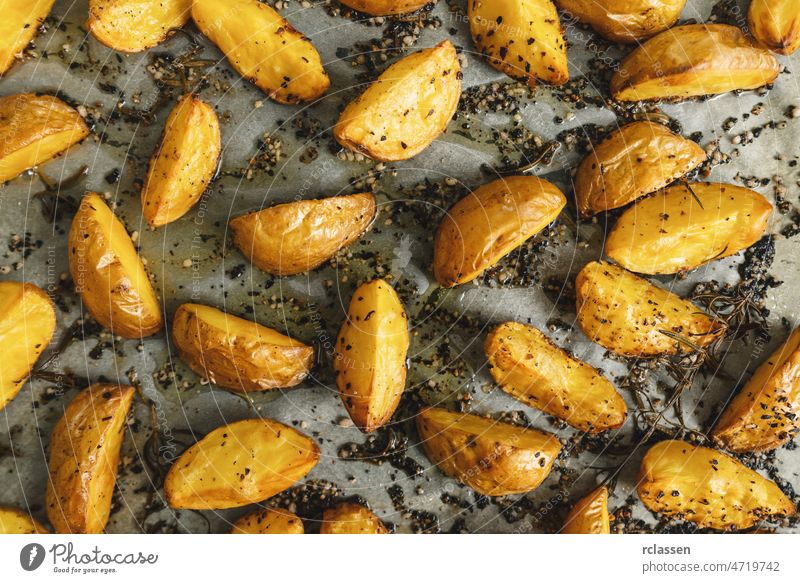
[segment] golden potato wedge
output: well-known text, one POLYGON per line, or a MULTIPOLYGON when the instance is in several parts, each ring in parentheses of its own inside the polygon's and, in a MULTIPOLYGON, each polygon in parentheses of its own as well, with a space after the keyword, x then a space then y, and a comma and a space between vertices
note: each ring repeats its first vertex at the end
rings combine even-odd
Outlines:
POLYGON ((668 440, 659 443, 650 448, 643 458, 637 488, 638 495, 646 506, 654 512, 683 519, 707 528, 722 530, 734 528, 745 529, 753 526, 763 518, 779 515, 790 516, 796 513, 795 506, 777 485, 728 455, 710 448, 692 445, 684 441, 668 440))
POLYGON ((233 68, 243 77, 249 80, 279 103, 292 104, 312 101, 323 95, 329 87, 330 79, 325 71, 319 54, 310 40, 297 30, 276 11, 268 5, 257 0, 194 0, 192 6, 192 17, 199 30, 224 53, 233 68))
POLYGON ((133 387, 99 383, 81 391, 66 408, 51 435, 49 461, 49 479, 46 495, 47 516, 57 533, 88 534, 102 533, 109 517, 120 457, 120 452, 126 428, 126 419, 136 391, 133 387))
POLYGON ((800 327, 794 331, 783 345, 765 361, 724 410, 712 433, 712 437, 720 446, 737 453, 764 451, 772 450, 788 442, 800 427, 800 327))
POLYGON ((336 140, 344 147, 380 161, 397 161, 409 159, 423 151, 444 131, 455 112, 461 95, 461 71, 455 48, 448 40, 434 47, 413 53, 388 67, 369 88, 345 108, 333 130, 336 140))
POLYGON ((557 5, 571 16, 589 25, 600 35, 615 42, 624 43, 635 43, 650 37, 671 27, 678 20, 687 0, 555 0, 557 5))
POLYGON ((694 183, 690 185, 676 184, 648 198, 638 201, 621 215, 605 242, 605 253, 623 267, 631 271, 648 274, 672 274, 691 270, 711 261, 733 255, 757 242, 764 235, 773 207, 766 198, 749 189, 733 185, 710 183, 694 183))
POLYGON ((73 146, 89 134, 89 129, 78 112, 59 99, 50 95, 17 94, 0 98, 0 184, 12 179, 25 171, 49 160, 73 146))
POLYGON ((180 358, 194 371, 218 386, 240 392, 261 391, 295 386, 304 380, 314 365, 314 349, 265 326, 231 315, 210 306, 189 303, 180 305, 173 318, 172 335, 180 358))
POLYGON ((0 355, 0 411, 21 391, 38 358, 50 343, 56 328, 56 314, 52 300, 45 292, 33 284, 5 281, 0 283, 0 346, 4 347, 0 355))
POLYGON ((49 534, 48 529, 38 522, 34 517, 27 513, 13 508, 0 507, 0 534, 49 534))
POLYGON ((407 370, 406 359, 410 342, 406 312, 394 289, 385 280, 377 279, 359 286, 353 294, 346 318, 341 327, 336 342, 333 366, 340 396, 353 422, 364 432, 372 432, 388 422, 396 410, 405 387, 407 370))
POLYGON ((478 49, 487 59, 490 65, 513 78, 523 80, 531 87, 535 87, 538 79, 548 84, 559 85, 568 82, 567 48, 556 7, 551 0, 468 0, 468 15, 472 37, 478 49))
POLYGON ((514 176, 497 180, 481 187, 459 201, 450 209, 441 222, 435 235, 433 268, 436 279, 443 287, 452 287, 471 281, 555 220, 567 202, 563 194, 553 183, 531 176, 514 176))
POLYGON ((334 507, 324 510, 323 519, 320 529, 321 534, 389 534, 388 530, 379 518, 367 508, 359 504, 351 503, 341 503, 334 507))
POLYGON ((233 232, 234 245, 257 267, 271 274, 282 276, 294 275, 315 269, 331 259, 336 253, 356 240, 368 229, 376 215, 376 201, 372 192, 314 200, 304 200, 278 205, 232 219, 229 224, 233 232))
POLYGON ((748 15, 748 24, 752 35, 771 50, 786 55, 790 55, 800 48, 800 2, 796 0, 751 0, 748 15))
POLYGON ((584 498, 578 501, 571 510, 560 533, 567 534, 610 534, 610 519, 608 509, 608 489, 600 486, 584 498))
POLYGON ((699 166, 706 158, 705 151, 696 143, 672 132, 664 125, 646 121, 629 123, 610 134, 607 139, 594 146, 578 167, 574 180, 574 187, 578 210, 582 216, 586 217, 623 206, 645 195, 664 187, 699 166))
POLYGON ((692 303, 617 266, 603 262, 591 262, 582 269, 576 280, 577 320, 584 333, 593 341, 615 353, 626 356, 640 356, 675 355, 690 350, 684 339, 699 347, 706 346, 724 333, 725 325, 704 313, 692 303))
POLYGON ((769 51, 756 45, 737 27, 721 24, 695 24, 676 27, 663 32, 647 41, 625 58, 611 81, 611 94, 617 101, 679 100, 691 97, 718 94, 739 90, 755 89, 771 83, 776 79, 780 71, 780 64, 769 51))
POLYGON ((141 260, 122 222, 115 216, 102 198, 97 193, 88 193, 83 199, 73 220, 69 234, 69 261, 71 276, 84 304, 95 319, 115 334, 128 338, 138 338, 151 335, 159 331, 162 326, 161 308, 141 260))
POLYGON ((573 357, 553 343, 539 329, 514 322, 506 322, 493 329, 487 337, 484 346, 492 376, 501 388, 512 396, 531 406, 563 420, 572 426, 585 432, 596 433, 620 427, 624 423, 627 413, 625 402, 612 384, 593 367, 573 357))
POLYGON ((263 508, 237 520, 232 529, 231 534, 304 534, 304 526, 302 520, 295 514, 283 509, 267 508, 263 508))
POLYGON ((212 431, 184 452, 169 470, 164 487, 168 503, 172 508, 202 510, 235 508, 262 501, 290 487, 305 476, 318 462, 320 453, 317 445, 312 439, 288 426, 271 419, 249 419, 222 426, 212 431))
POLYGON ((168 116, 160 145, 151 159, 147 176, 141 194, 144 217, 151 226, 158 227, 174 221, 186 214, 200 199, 216 172, 221 152, 221 142, 219 121, 213 108, 192 93, 181 98, 168 116))
POLYGON ((561 448, 560 442, 554 435, 474 415, 454 413, 445 409, 432 407, 421 410, 416 419, 416 425, 427 457, 447 475, 453 477, 483 495, 497 496, 533 491, 546 479, 561 448))
POLYGON ((340 0, 340 3, 361 12, 375 16, 383 16, 394 15, 412 12, 417 10, 428 4, 432 0, 340 0))
POLYGON ((22 53, 37 34, 39 28, 50 12, 55 0, 5 0, 0 6, 2 7, 3 17, 0 21, 0 77, 10 69, 18 55, 22 53))
POLYGON ((87 28, 99 42, 117 51, 131 53, 143 51, 164 41, 173 30, 181 27, 187 23, 191 14, 192 0, 89 0, 89 14, 86 24, 87 28))

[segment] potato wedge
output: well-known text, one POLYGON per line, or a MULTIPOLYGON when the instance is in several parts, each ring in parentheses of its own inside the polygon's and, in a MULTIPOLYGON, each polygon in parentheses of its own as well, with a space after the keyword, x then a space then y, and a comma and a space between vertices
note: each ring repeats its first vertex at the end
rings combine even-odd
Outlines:
POLYGON ((80 392, 66 408, 51 435, 49 461, 49 479, 46 495, 47 515, 56 532, 64 534, 95 534, 103 532, 109 517, 120 457, 120 452, 126 429, 126 419, 131 407, 135 392, 134 387, 98 383, 80 392))
POLYGON ((555 220, 567 202, 563 194, 553 183, 531 176, 514 176, 497 180, 481 187, 459 201, 450 209, 441 222, 435 235, 433 268, 436 279, 443 287, 452 287, 471 281, 555 220))
POLYGON ((705 151, 696 143, 672 132, 665 125, 644 121, 627 124, 611 134, 591 150, 578 167, 574 180, 575 195, 579 212, 585 217, 624 206, 633 201, 666 186, 700 165, 706 158, 705 151))
POLYGON ((795 506, 776 484, 726 454, 706 447, 694 446, 684 441, 668 440, 659 443, 649 449, 642 461, 637 491, 641 499, 650 510, 668 516, 679 517, 705 528, 712 528, 717 530, 750 528, 763 518, 779 515, 790 516, 796 513, 795 506))
POLYGON ((625 58, 611 80, 611 91, 613 98, 620 101, 677 100, 699 96, 718 94, 739 90, 755 89, 771 83, 777 78, 781 68, 774 56, 765 49, 756 45, 737 27, 721 24, 697 24, 676 27, 663 32, 647 41, 625 58))
POLYGON ((194 371, 218 386, 240 392, 263 391, 296 386, 306 378, 314 364, 314 349, 265 326, 226 313, 213 307, 189 303, 180 305, 173 318, 172 335, 180 358, 194 371))
POLYGON ((36 35, 40 27, 50 12, 55 0, 7 0, 2 3, 3 17, 0 21, 0 77, 10 69, 18 55, 23 52, 36 35))
POLYGON ((479 51, 485 56, 492 67, 514 78, 524 81, 532 88, 536 86, 538 80, 554 85, 560 85, 568 82, 567 47, 556 8, 551 0, 468 0, 468 15, 472 37, 479 51))
POLYGON ((192 17, 199 30, 224 53, 233 68, 243 77, 249 80, 278 103, 293 104, 312 101, 323 95, 329 87, 330 79, 325 71, 319 54, 310 40, 297 30, 276 11, 268 5, 257 0, 231 0, 221 3, 217 0, 194 0, 192 6, 192 17))
POLYGON ((294 275, 315 269, 331 259, 339 251, 361 237, 371 224, 376 214, 376 201, 372 192, 314 200, 305 200, 282 204, 234 218, 229 224, 233 232, 234 245, 257 267, 271 274, 282 276, 294 275))
POLYGON ((174 29, 180 28, 188 22, 191 14, 192 0, 89 0, 89 14, 86 24, 87 28, 99 42, 117 51, 128 53, 136 53, 157 45, 166 39, 174 29))
POLYGON ((56 326, 56 314, 52 300, 45 292, 33 284, 5 281, 0 283, 0 345, 4 347, 0 355, 0 411, 17 395, 25 384, 38 358, 47 347, 52 339, 56 326))
POLYGON ((361 12, 375 16, 384 16, 401 14, 415 11, 430 3, 431 0, 340 0, 340 3, 361 12))
POLYGON ((700 347, 706 346, 724 333, 725 327, 723 323, 715 320, 690 302, 635 275, 617 266, 603 262, 591 262, 582 269, 576 280, 577 320, 584 333, 593 341, 615 353, 626 356, 641 356, 674 355, 690 350, 676 335, 700 347))
POLYGON ((369 88, 345 108, 333 130, 336 140, 344 147, 380 161, 397 161, 409 159, 423 151, 444 131, 455 112, 461 95, 461 71, 455 48, 448 40, 434 47, 419 51, 405 57, 387 68, 369 88))
POLYGON ((69 260, 71 276, 84 304, 95 319, 115 334, 128 338, 138 338, 152 335, 162 328, 161 308, 141 260, 122 222, 115 216, 102 198, 97 193, 88 193, 83 199, 73 220, 69 234, 69 260))
POLYGON ((78 112, 59 99, 50 95, 17 94, 0 98, 0 184, 10 180, 27 170, 46 162, 79 142, 89 134, 89 129, 78 112))
POLYGON ((558 7, 574 18, 589 25, 600 35, 615 42, 624 43, 634 43, 648 38, 671 27, 678 20, 687 0, 555 0, 558 7))
POLYGON ((712 437, 720 446, 737 453, 767 451, 784 445, 800 428, 800 327, 794 331, 783 345, 765 361, 724 410, 712 433, 712 437))
POLYGON ((748 15, 748 24, 752 35, 771 50, 786 55, 790 55, 800 48, 800 2, 796 0, 751 0, 748 15))
POLYGON ((346 318, 341 327, 337 338, 333 365, 338 389, 343 402, 353 422, 364 432, 372 432, 387 423, 395 411, 405 388, 407 369, 406 359, 410 342, 406 312, 394 289, 384 280, 377 279, 359 286, 353 294, 346 318))
POLYGON ((38 522, 34 517, 23 511, 12 508, 0 507, 0 534, 49 534, 48 529, 38 522))
POLYGON ((483 495, 494 496, 528 492, 534 490, 546 479, 561 448, 560 442, 554 435, 474 415, 454 413, 445 409, 432 407, 421 410, 416 419, 416 425, 427 457, 447 475, 453 477, 483 495))
POLYGON ((244 516, 235 522, 231 534, 304 534, 304 526, 302 520, 295 514, 283 509, 267 508, 263 508, 259 510, 244 516))
POLYGON ((171 508, 203 510, 234 508, 262 501, 285 490, 304 477, 318 462, 320 453, 317 445, 312 439, 288 426, 270 419, 249 419, 222 426, 212 431, 184 452, 169 470, 164 487, 167 500, 171 508))
POLYGON ((562 534, 610 534, 610 519, 608 509, 608 489, 604 487, 599 487, 577 502, 568 515, 561 531, 562 534))
POLYGON ((388 530, 379 518, 368 509, 360 504, 350 503, 341 503, 334 507, 324 510, 323 519, 320 529, 320 534, 389 534, 388 530))
POLYGON ((484 346, 492 376, 504 391, 530 406, 561 419, 576 428, 589 433, 596 433, 620 427, 624 423, 627 413, 625 402, 613 385, 593 367, 573 357, 553 343, 539 329, 514 322, 506 322, 493 329, 487 337, 484 346))
POLYGON ((151 159, 147 176, 141 194, 144 217, 151 226, 158 227, 174 221, 186 214, 200 199, 216 172, 221 152, 221 142, 219 122, 214 109, 192 93, 181 98, 168 116, 160 145, 151 159))

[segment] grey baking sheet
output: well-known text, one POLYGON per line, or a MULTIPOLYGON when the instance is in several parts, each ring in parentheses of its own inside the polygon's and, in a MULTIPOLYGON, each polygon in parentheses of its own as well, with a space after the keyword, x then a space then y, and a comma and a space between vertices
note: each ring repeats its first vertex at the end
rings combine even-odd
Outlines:
MULTIPOLYGON (((86 1, 58 1, 34 48, 0 83, 0 95, 29 91, 56 93, 78 105, 93 125, 93 138, 39 169, 50 181, 59 181, 87 165, 87 176, 61 194, 76 201, 85 189, 107 193, 139 245, 169 317, 185 301, 208 303, 259 321, 320 347, 320 363, 312 378, 296 389, 252 396, 253 403, 207 384, 179 362, 164 333, 139 341, 122 341, 88 324, 83 341, 72 342, 47 369, 73 378, 135 380, 141 389, 130 423, 109 532, 225 532, 246 509, 218 512, 174 512, 164 505, 157 474, 145 458, 154 426, 160 430, 163 459, 222 423, 262 414, 296 426, 319 440, 323 457, 302 488, 278 500, 302 512, 311 531, 320 509, 334 497, 361 497, 398 531, 553 532, 570 505, 602 477, 597 468, 620 462, 601 447, 590 448, 572 431, 492 387, 481 350, 485 330, 493 323, 512 318, 545 328, 556 320, 551 337, 619 382, 629 365, 606 355, 571 326, 575 310, 558 296, 586 262, 601 256, 605 222, 576 224, 568 210, 549 233, 516 253, 480 284, 437 291, 430 269, 433 231, 442 211, 470 189, 496 177, 490 169, 523 162, 527 153, 512 143, 516 123, 534 144, 560 143, 552 160, 536 169, 570 195, 569 171, 580 159, 581 147, 596 126, 609 127, 629 119, 632 111, 603 106, 608 73, 625 50, 603 42, 585 28, 566 22, 572 83, 569 90, 542 87, 529 96, 474 55, 461 0, 439 1, 422 26, 387 18, 383 23, 337 13, 336 2, 283 2, 282 13, 317 45, 332 79, 332 89, 318 104, 294 107, 277 105, 237 75, 192 25, 149 52, 126 56, 105 48, 85 33, 86 1), (357 56, 374 38, 415 50, 449 38, 463 51, 465 104, 445 135, 413 160, 393 165, 338 157, 329 129, 346 101, 354 96, 384 63, 377 55, 357 56), (345 457, 350 445, 367 439, 351 426, 333 385, 327 345, 336 334, 354 286, 376 276, 391 277, 408 308, 413 328, 408 397, 396 420, 396 432, 376 435, 374 450, 394 438, 393 449, 376 464, 345 457), (544 485, 530 495, 500 500, 483 499, 444 476, 426 460, 406 419, 420 403, 459 407, 479 413, 525 415, 532 425, 558 433, 568 450, 544 485), (183 60, 211 59, 204 81, 193 86, 220 114, 224 146, 221 173, 199 205, 179 221, 153 232, 141 216, 138 189, 170 107, 179 93, 162 103, 157 82, 176 73, 169 60, 192 50, 192 34, 201 42, 201 51, 183 60), (253 268, 228 242, 227 218, 278 201, 360 191, 369 187, 378 194, 381 211, 373 230, 330 265, 306 275, 275 279, 253 268), (282 156, 277 161, 262 149, 279 143, 282 156)), ((779 235, 797 211, 800 120, 786 113, 800 102, 796 57, 780 59, 787 69, 772 89, 660 107, 701 144, 719 152, 709 175, 712 180, 752 184, 774 202, 777 176, 786 188, 787 214, 775 213, 769 231, 776 235, 776 255, 770 273, 783 284, 769 291, 771 340, 765 345, 738 343, 725 360, 724 370, 735 379, 748 375, 800 320, 798 263, 800 239, 779 235)), ((36 195, 46 186, 35 173, 17 178, 0 189, 0 277, 37 283, 58 298, 60 335, 82 317, 80 303, 68 279, 66 234, 70 219, 68 204, 56 222, 45 216, 36 195)), ((67 382, 33 380, 0 415, 0 504, 27 509, 45 520, 46 452, 51 429, 75 391, 67 382)), ((659 521, 634 499, 639 454, 623 470, 610 504, 624 528, 654 528, 659 521)), ((683 399, 689 425, 701 429, 737 381, 712 380, 698 385, 683 399)), ((741 254, 697 270, 684 279, 660 281, 685 295, 701 280, 738 281, 741 254)), ((681 18, 707 21, 713 12, 743 23, 747 3, 690 0, 681 18)), ((798 452, 786 447, 757 467, 779 474, 787 490, 800 488, 798 452)), ((647 376, 653 391, 662 374, 647 376)), ((620 431, 628 437, 634 429, 630 420, 620 431)), ((385 62, 393 62, 400 53, 389 50, 385 62)), ((789 522, 779 530, 798 530, 789 522)))

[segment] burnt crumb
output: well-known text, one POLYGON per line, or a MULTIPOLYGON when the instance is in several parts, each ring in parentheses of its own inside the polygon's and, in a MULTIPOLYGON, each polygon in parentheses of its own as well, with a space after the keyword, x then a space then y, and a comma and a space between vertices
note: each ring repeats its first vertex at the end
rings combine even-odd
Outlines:
POLYGON ((413 533, 418 534, 438 534, 440 531, 440 524, 438 516, 432 512, 409 508, 406 504, 405 499, 405 495, 402 488, 398 483, 387 488, 387 492, 396 511, 400 513, 402 519, 411 521, 411 528, 413 533))
POLYGON ((361 461, 376 465, 387 463, 403 472, 410 477, 416 477, 422 475, 424 467, 408 455, 409 443, 409 437, 398 429, 390 427, 380 429, 373 434, 367 437, 365 442, 361 443, 349 442, 339 448, 338 455, 340 459, 351 461, 361 461))

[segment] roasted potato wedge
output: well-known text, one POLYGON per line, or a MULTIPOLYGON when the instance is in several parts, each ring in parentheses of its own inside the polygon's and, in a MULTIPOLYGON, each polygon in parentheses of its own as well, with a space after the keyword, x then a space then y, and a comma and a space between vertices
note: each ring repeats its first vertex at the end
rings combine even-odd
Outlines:
POLYGON ((578 210, 583 217, 621 207, 645 195, 664 187, 699 166, 706 158, 705 151, 696 143, 672 132, 665 125, 644 121, 629 123, 610 134, 607 139, 594 146, 578 167, 574 180, 574 187, 578 210))
POLYGON ((331 259, 338 251, 354 242, 369 228, 376 215, 376 200, 371 192, 316 200, 305 200, 281 204, 232 219, 229 224, 233 232, 234 245, 257 267, 271 274, 282 276, 293 275, 313 270, 331 259))
POLYGON ((49 461, 49 479, 46 495, 47 515, 56 532, 69 534, 102 533, 109 517, 120 457, 120 452, 126 428, 126 419, 131 407, 135 392, 134 387, 100 383, 93 385, 79 393, 66 408, 51 435, 49 461))
POLYGON ((3 17, 0 21, 0 77, 10 69, 18 55, 23 52, 36 35, 40 26, 49 14, 55 0, 7 0, 2 3, 3 17))
POLYGON ((117 51, 131 53, 143 51, 160 43, 175 29, 180 28, 188 22, 191 12, 192 0, 89 0, 89 14, 86 27, 99 42, 117 51))
POLYGON ((406 312, 394 289, 384 280, 377 279, 359 286, 352 297, 346 318, 337 337, 333 364, 338 389, 345 407, 354 423, 364 432, 372 432, 387 423, 395 411, 405 388, 407 370, 406 359, 410 342, 406 312))
POLYGON ((73 146, 89 134, 89 129, 78 112, 59 99, 50 95, 17 94, 0 98, 0 184, 12 179, 25 171, 49 160, 73 146))
POLYGON ((726 454, 706 447, 695 446, 683 441, 670 440, 661 442, 650 448, 643 458, 637 489, 640 498, 650 510, 664 515, 678 517, 697 524, 702 527, 720 530, 750 528, 762 519, 777 515, 790 516, 796 512, 795 506, 776 484, 726 454))
POLYGON ((296 386, 304 380, 313 366, 314 356, 313 348, 262 325, 226 313, 213 307, 189 303, 180 306, 173 317, 172 336, 181 359, 193 370, 218 386, 240 392, 262 391, 296 386))
POLYGON ((626 404, 613 385, 593 367, 573 357, 553 343, 538 329, 515 322, 505 322, 491 331, 484 345, 492 376, 504 391, 527 404, 565 421, 572 426, 586 432, 595 433, 619 427, 624 423, 627 413, 626 404))
POLYGON ((359 504, 351 503, 341 503, 334 507, 324 510, 323 519, 320 529, 320 534, 389 534, 388 530, 379 518, 367 508, 359 504))
POLYGON ((794 53, 800 46, 800 2, 796 0, 752 0, 748 13, 748 24, 752 35, 760 42, 773 51, 786 55, 794 53))
POLYGON ((380 161, 398 161, 412 158, 426 148, 444 131, 455 112, 461 95, 461 71, 455 48, 448 40, 434 47, 419 51, 407 56, 386 69, 369 88, 345 108, 333 130, 335 138, 344 147, 380 161))
POLYGON ((152 335, 162 328, 161 308, 141 260, 122 222, 115 216, 102 198, 97 193, 88 193, 82 200, 71 226, 68 239, 70 272, 76 288, 88 310, 97 321, 115 334, 128 338, 138 338, 152 335))
POLYGON ((687 0, 555 0, 557 5, 571 16, 589 25, 600 35, 615 42, 624 43, 634 43, 650 37, 671 27, 678 20, 687 0))
POLYGON ((0 507, 0 534, 48 534, 49 530, 45 527, 29 514, 17 509, 4 507, 0 507))
POLYGON ((691 270, 711 261, 733 255, 757 242, 764 235, 773 207, 766 198, 749 189, 733 185, 710 183, 694 183, 690 185, 674 185, 652 196, 638 201, 623 213, 606 239, 605 253, 620 265, 631 271, 648 274, 671 274, 691 270))
POLYGON ((719 94, 737 90, 755 89, 774 82, 780 71, 780 64, 769 51, 754 44, 738 27, 722 24, 697 24, 676 27, 663 32, 647 41, 625 58, 611 81, 611 94, 618 101, 677 100, 698 96, 719 94))
POLYGON ((361 12, 375 16, 384 16, 401 14, 415 11, 430 3, 431 0, 340 0, 341 4, 349 7, 361 12))
POLYGON ((244 516, 235 522, 231 534, 304 534, 304 526, 302 520, 295 514, 283 509, 263 508, 259 510, 244 516))
POLYGON ((560 533, 567 534, 610 534, 610 518, 608 510, 608 489, 600 486, 584 498, 578 501, 571 510, 560 533))
POLYGON ((416 425, 427 457, 447 475, 453 477, 483 495, 497 496, 533 491, 546 479, 561 448, 560 442, 554 435, 474 415, 456 413, 440 408, 431 408, 422 409, 416 419, 416 425))
POLYGON ((712 433, 714 440, 724 448, 737 453, 766 451, 774 449, 788 442, 800 427, 800 326, 790 336, 786 342, 761 365, 750 379, 724 410, 712 433))
POLYGON ((615 353, 626 356, 650 356, 679 354, 690 349, 685 340, 703 348, 725 332, 724 324, 707 315, 692 303, 617 266, 603 262, 590 262, 582 270, 576 279, 577 321, 588 338, 615 353))
POLYGON ((152 227, 159 227, 174 221, 186 214, 199 200, 215 174, 221 153, 221 142, 219 122, 213 108, 192 93, 181 98, 168 116, 160 145, 151 159, 147 176, 141 194, 143 216, 152 227))
POLYGON ((262 501, 290 487, 305 476, 318 463, 320 452, 314 440, 286 425, 270 419, 249 419, 228 424, 212 431, 184 452, 168 471, 164 487, 168 503, 172 508, 202 510, 235 508, 262 501))
POLYGON ((192 4, 192 17, 199 30, 224 53, 233 68, 241 75, 252 82, 278 103, 293 104, 312 101, 323 95, 329 87, 330 79, 325 71, 319 54, 310 40, 297 30, 276 11, 268 5, 257 0, 231 0, 221 3, 217 0, 194 0, 192 4))
POLYGON ((56 315, 53 303, 45 292, 33 284, 5 281, 0 283, 0 344, 4 347, 0 355, 0 411, 20 392, 27 380, 34 365, 41 354, 50 343, 56 328, 56 315))
POLYGON ((481 187, 455 204, 444 217, 436 232, 434 246, 434 273, 437 281, 444 287, 452 287, 471 281, 555 220, 567 202, 563 194, 553 183, 533 176, 514 176, 497 180, 481 187))

